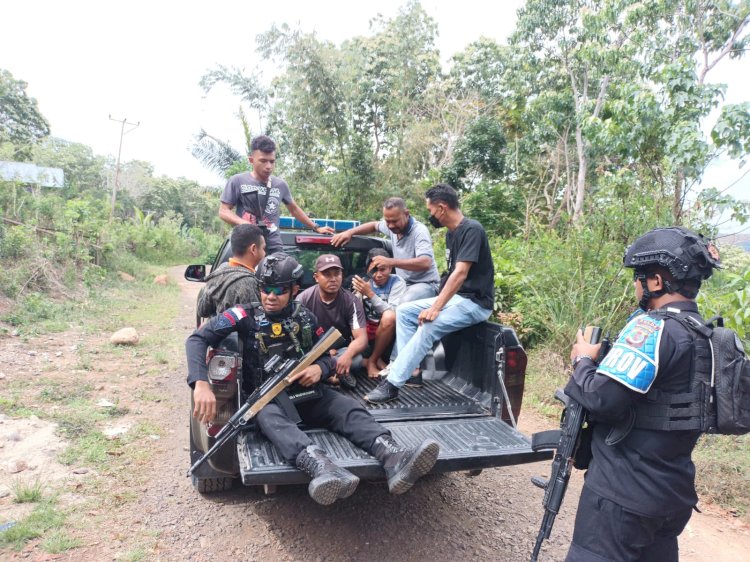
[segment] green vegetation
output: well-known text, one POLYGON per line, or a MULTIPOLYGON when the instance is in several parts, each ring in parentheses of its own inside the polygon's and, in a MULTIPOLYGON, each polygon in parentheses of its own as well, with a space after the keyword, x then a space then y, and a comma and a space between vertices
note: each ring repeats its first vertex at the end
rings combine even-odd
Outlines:
POLYGON ((75 538, 71 537, 65 532, 61 530, 55 530, 47 535, 41 543, 42 550, 52 554, 58 554, 78 547, 82 545, 81 541, 75 538))
POLYGON ((35 503, 41 501, 43 494, 43 486, 40 480, 38 478, 32 482, 26 481, 19 479, 15 480, 11 485, 11 490, 14 496, 14 502, 19 503, 35 503))
POLYGON ((27 541, 42 536, 48 531, 61 528, 67 517, 56 506, 56 501, 52 498, 47 498, 36 506, 29 516, 26 517, 13 526, 0 533, 0 546, 11 546, 17 550, 21 550, 27 541))

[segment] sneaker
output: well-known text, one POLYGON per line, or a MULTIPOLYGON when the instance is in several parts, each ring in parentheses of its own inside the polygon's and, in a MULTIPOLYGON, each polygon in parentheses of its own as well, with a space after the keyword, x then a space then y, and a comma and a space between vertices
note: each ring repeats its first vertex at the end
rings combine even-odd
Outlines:
POLYGON ((385 403, 398 398, 399 389, 393 385, 385 378, 379 385, 364 397, 366 401, 375 404, 385 403))
POLYGON ((390 372, 390 365, 388 365, 378 372, 378 377, 382 380, 386 380, 390 372))
POLYGON ((416 375, 410 377, 405 384, 406 386, 414 388, 421 388, 424 386, 422 374, 421 370, 419 370, 416 375))
POLYGON ((348 390, 352 390, 356 388, 357 384, 355 377, 351 373, 339 374, 338 377, 341 387, 342 387, 348 390))

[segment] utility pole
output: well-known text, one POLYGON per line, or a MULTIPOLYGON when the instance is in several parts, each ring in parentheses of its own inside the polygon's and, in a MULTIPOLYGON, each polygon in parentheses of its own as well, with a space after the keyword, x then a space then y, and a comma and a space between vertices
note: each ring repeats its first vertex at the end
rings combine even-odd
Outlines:
POLYGON ((111 195, 111 204, 110 221, 112 220, 115 212, 116 196, 119 186, 121 152, 123 139, 124 134, 129 133, 140 125, 140 122, 134 123, 127 122, 127 117, 120 120, 112 118, 110 113, 109 119, 116 122, 121 123, 121 131, 116 167, 116 173, 111 195), (125 131, 125 127, 127 124, 133 127, 127 131, 125 131))

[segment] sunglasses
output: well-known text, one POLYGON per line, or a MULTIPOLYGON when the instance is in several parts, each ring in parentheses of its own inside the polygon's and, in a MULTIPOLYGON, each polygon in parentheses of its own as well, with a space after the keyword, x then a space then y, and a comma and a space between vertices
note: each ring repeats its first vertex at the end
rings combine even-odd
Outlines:
POLYGON ((283 286, 275 286, 265 285, 261 287, 261 291, 265 294, 272 294, 277 296, 281 296, 289 291, 289 287, 283 286))

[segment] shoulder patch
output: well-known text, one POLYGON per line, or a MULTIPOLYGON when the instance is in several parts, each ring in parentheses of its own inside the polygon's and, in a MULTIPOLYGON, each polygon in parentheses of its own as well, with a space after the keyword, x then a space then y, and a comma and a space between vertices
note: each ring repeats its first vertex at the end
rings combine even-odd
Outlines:
POLYGON ((621 332, 616 342, 605 358, 601 362, 597 370, 600 374, 607 376, 635 391, 643 394, 647 393, 656 377, 658 366, 658 357, 660 341, 664 326, 664 319, 651 317, 646 315, 640 315, 631 319, 621 332))
POLYGON ((233 327, 239 321, 248 316, 244 308, 236 306, 226 310, 222 315, 229 320, 233 327))

